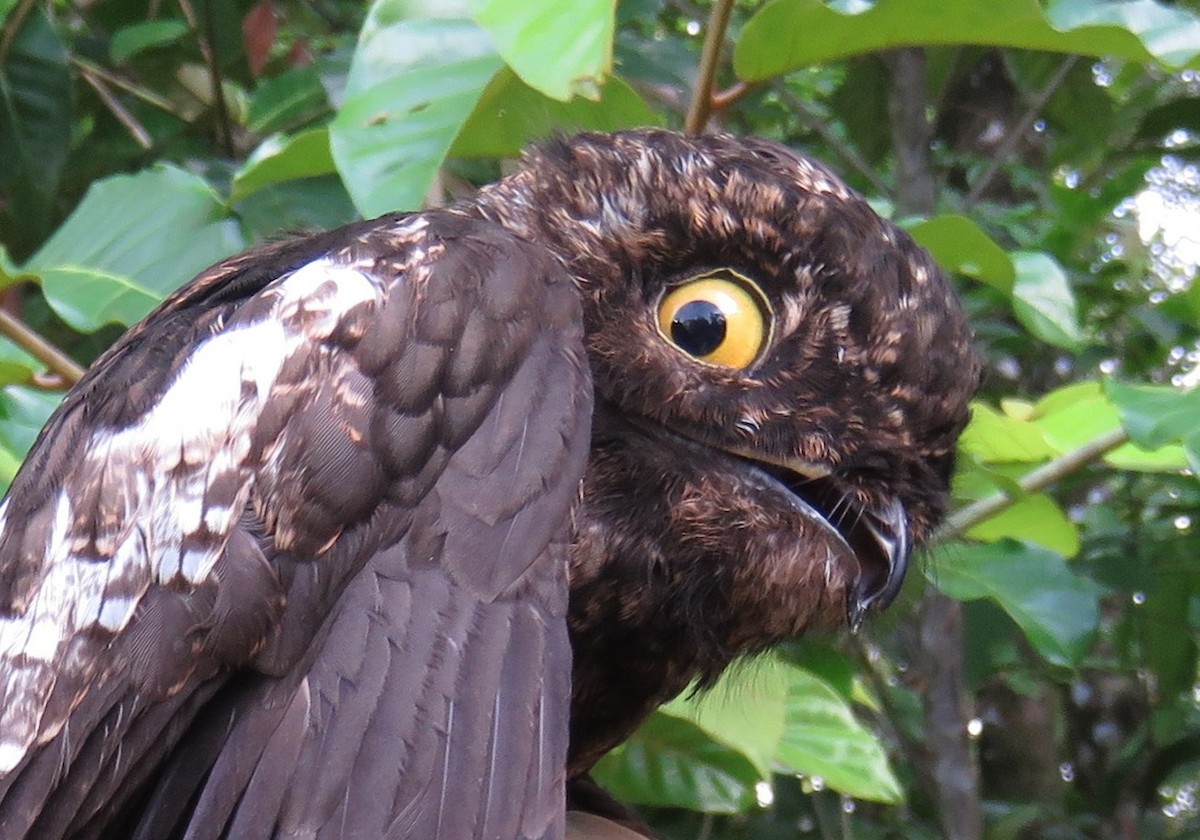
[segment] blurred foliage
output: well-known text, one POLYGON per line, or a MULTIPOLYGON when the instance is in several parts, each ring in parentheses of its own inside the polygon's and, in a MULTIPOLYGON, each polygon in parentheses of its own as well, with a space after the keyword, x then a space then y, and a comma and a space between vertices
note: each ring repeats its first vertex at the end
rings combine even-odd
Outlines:
MULTIPOLYGON (((856 635, 803 641, 737 668, 704 696, 673 701, 597 768, 601 780, 670 838, 854 838, 970 836, 945 828, 938 802, 921 654, 921 604, 938 590, 962 605, 963 691, 971 711, 962 724, 989 838, 1168 838, 1200 835, 1199 522, 1200 392, 1190 391, 1200 353, 1200 286, 1193 286, 1198 236, 1179 244, 1138 207, 1183 212, 1181 225, 1199 230, 1200 3, 1145 0, 775 0, 734 3, 711 126, 778 139, 831 162, 883 212, 892 214, 955 275, 987 362, 985 385, 963 444, 955 491, 959 509, 1002 492, 1012 503, 975 521, 958 520, 911 577, 899 604, 856 635), (895 48, 920 47, 936 211, 920 218, 906 212, 895 118, 895 48)), ((497 175, 523 144, 554 131, 682 124, 697 76, 709 2, 534 0, 255 0, 0 0, 0 279, 5 309, 83 364, 203 266, 282 231, 331 227, 359 216, 449 201, 497 175)), ((0 479, 8 480, 59 397, 36 358, 3 338, 0 347, 0 479)))

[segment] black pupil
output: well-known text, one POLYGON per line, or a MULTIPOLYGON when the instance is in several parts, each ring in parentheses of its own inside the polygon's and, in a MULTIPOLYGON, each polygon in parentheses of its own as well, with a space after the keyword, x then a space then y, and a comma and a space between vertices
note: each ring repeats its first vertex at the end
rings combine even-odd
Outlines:
POLYGON ((694 356, 701 357, 706 356, 716 350, 724 340, 726 335, 726 319, 718 306, 708 300, 694 300, 683 305, 674 315, 671 325, 671 339, 684 351, 694 356))

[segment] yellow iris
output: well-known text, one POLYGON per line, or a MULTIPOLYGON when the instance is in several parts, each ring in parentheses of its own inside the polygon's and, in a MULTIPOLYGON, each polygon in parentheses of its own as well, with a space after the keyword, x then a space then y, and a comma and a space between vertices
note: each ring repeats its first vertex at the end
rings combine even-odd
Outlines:
POLYGON ((660 301, 658 312, 659 329, 664 338, 689 355, 707 364, 743 369, 757 360, 768 340, 770 310, 765 296, 752 281, 731 271, 697 277, 672 289, 660 301))

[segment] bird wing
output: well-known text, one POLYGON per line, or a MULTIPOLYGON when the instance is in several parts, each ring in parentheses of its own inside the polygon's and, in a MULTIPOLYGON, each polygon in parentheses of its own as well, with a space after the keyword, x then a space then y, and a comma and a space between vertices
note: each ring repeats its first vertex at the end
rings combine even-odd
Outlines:
POLYGON ((587 455, 591 398, 577 294, 549 255, 498 227, 451 211, 367 222, 322 236, 276 244, 220 264, 183 289, 103 356, 48 423, 0 510, 0 835, 7 837, 549 837, 561 835, 570 661, 565 625, 567 527, 587 455))

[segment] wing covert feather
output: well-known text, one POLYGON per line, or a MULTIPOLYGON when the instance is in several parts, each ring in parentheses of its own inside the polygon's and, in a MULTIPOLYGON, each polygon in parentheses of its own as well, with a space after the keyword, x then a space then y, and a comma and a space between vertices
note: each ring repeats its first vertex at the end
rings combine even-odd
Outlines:
POLYGON ((303 242, 282 243, 219 265, 180 292, 102 358, 47 426, 0 513, 0 830, 5 836, 72 837, 559 837, 569 685, 564 542, 586 456, 591 399, 577 295, 550 256, 497 227, 449 211, 377 220, 303 242))

